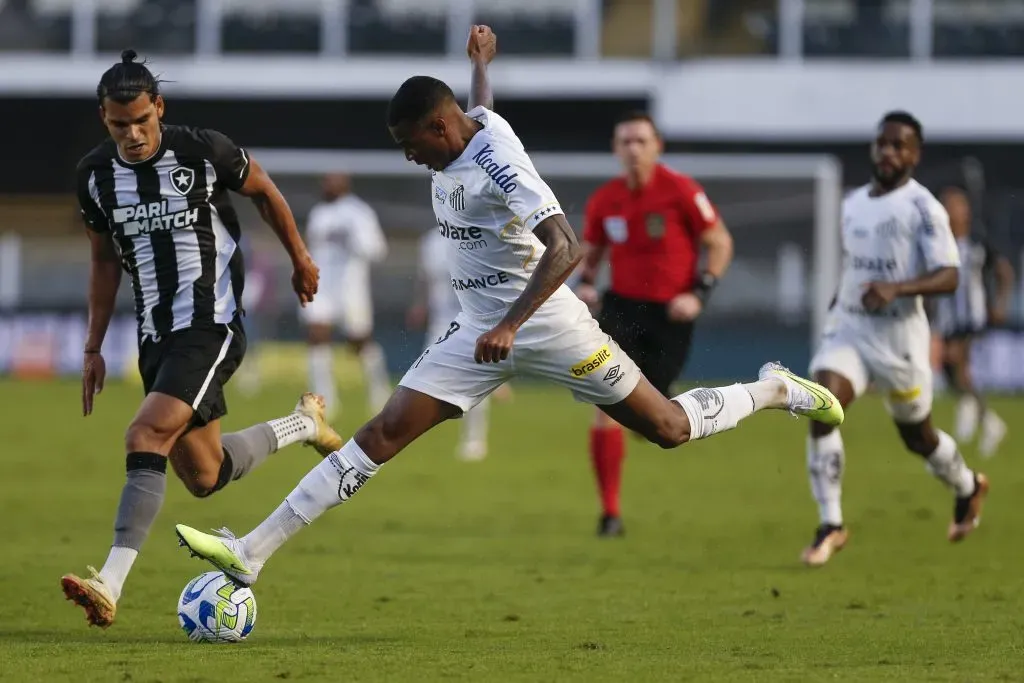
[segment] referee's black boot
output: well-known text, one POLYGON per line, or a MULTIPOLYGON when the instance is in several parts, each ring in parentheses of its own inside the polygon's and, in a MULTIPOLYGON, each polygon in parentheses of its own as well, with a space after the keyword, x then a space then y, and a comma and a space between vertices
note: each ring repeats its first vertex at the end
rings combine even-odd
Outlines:
POLYGON ((624 526, 620 517, 606 514, 600 517, 597 534, 600 537, 619 537, 624 536, 625 532, 624 526))

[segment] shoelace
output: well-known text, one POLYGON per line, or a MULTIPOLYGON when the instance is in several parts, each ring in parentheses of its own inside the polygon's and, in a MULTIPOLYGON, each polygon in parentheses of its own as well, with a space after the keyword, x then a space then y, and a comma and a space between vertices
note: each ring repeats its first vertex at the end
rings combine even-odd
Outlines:
POLYGON ((223 538, 231 540, 237 540, 236 535, 226 527, 222 527, 219 529, 211 529, 213 532, 223 538))

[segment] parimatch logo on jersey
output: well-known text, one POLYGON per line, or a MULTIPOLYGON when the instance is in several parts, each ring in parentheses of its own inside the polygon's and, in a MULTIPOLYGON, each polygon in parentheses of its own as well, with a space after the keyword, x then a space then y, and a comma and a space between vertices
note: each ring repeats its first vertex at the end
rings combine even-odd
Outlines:
POLYGON ((112 219, 116 226, 121 228, 123 237, 130 237, 142 234, 149 234, 153 232, 188 228, 199 221, 199 209, 195 208, 173 211, 167 199, 162 201, 117 208, 112 211, 112 219))
POLYGON ((612 358, 612 354, 608 346, 604 345, 596 352, 591 356, 570 368, 570 373, 573 377, 578 378, 585 377, 604 365, 612 358))

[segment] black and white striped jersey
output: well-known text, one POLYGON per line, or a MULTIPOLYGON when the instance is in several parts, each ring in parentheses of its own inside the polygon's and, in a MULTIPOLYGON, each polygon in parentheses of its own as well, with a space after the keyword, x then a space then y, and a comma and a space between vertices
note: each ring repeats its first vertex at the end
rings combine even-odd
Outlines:
POLYGON ((961 263, 958 288, 952 295, 940 298, 936 303, 933 326, 937 331, 946 336, 977 333, 983 331, 987 324, 988 293, 986 283, 991 270, 995 265, 998 255, 989 243, 972 237, 962 237, 957 240, 961 263))
POLYGON ((145 161, 131 164, 120 157, 115 142, 109 138, 80 160, 77 170, 77 195, 86 224, 94 231, 112 234, 121 255, 122 265, 131 277, 140 336, 157 337, 179 329, 230 322, 240 308, 244 284, 244 271, 238 219, 227 190, 239 191, 251 169, 247 153, 218 131, 181 126, 165 125, 157 154, 145 161))

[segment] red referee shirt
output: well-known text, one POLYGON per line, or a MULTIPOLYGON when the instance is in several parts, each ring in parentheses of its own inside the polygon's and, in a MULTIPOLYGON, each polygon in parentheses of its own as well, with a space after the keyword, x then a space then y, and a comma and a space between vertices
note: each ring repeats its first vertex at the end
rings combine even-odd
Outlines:
POLYGON ((611 291, 623 297, 638 300, 664 303, 681 293, 691 290, 696 280, 701 235, 717 223, 718 215, 699 184, 691 178, 659 164, 647 186, 634 190, 629 188, 625 178, 616 178, 604 184, 590 197, 586 209, 584 240, 593 244, 610 247, 611 291))

